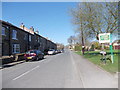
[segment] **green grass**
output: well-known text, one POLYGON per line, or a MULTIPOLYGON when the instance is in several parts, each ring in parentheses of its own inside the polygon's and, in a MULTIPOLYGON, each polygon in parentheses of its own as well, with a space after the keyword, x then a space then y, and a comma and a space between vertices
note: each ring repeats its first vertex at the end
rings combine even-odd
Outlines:
MULTIPOLYGON (((84 53, 100 53, 100 51, 87 51, 84 53)), ((118 50, 113 50, 113 52, 118 53, 118 50)), ((108 53, 110 53, 110 50, 104 50, 108 53)))
MULTIPOLYGON (((111 73, 119 72, 118 71, 118 55, 114 54, 114 63, 112 64, 108 59, 106 64, 105 64, 102 62, 101 62, 100 58, 103 57, 99 54, 96 55, 92 54, 87 54, 90 53, 94 53, 92 52, 96 53, 96 51, 88 51, 90 52, 85 52, 85 53, 84 57, 91 61, 93 63, 101 67, 107 71, 111 73)), ((81 55, 83 54, 79 51, 75 53, 77 53, 77 54, 81 55)), ((98 51, 97 50, 97 52, 98 52, 98 51)), ((120 69, 119 68, 119 70, 120 70, 120 69)))

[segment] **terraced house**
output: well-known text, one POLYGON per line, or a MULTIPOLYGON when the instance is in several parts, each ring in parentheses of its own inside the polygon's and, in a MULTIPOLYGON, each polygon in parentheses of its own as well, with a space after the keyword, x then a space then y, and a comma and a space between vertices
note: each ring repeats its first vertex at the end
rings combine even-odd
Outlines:
POLYGON ((1 26, 2 30, 1 34, 2 38, 1 43, 2 48, 1 46, 2 53, 1 51, 2 54, 0 55, 5 56, 9 56, 13 55, 18 54, 18 55, 24 53, 29 50, 33 49, 37 49, 43 51, 43 52, 49 49, 57 49, 57 45, 53 42, 49 40, 44 37, 40 36, 38 31, 34 31, 34 28, 32 27, 29 29, 24 26, 26 25, 23 25, 23 22, 20 27, 18 27, 8 22, 7 22, 0 20, 1 24, 2 22, 2 28, 1 26))

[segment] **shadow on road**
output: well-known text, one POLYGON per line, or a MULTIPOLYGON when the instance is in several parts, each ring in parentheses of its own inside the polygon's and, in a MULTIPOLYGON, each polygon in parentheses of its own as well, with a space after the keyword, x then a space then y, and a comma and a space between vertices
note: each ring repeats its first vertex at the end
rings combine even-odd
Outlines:
POLYGON ((45 58, 37 60, 31 60, 27 62, 34 62, 43 61, 47 59, 45 58))
POLYGON ((21 61, 23 62, 17 62, 6 64, 2 65, 2 69, 7 68, 20 64, 24 63, 26 61, 21 61))

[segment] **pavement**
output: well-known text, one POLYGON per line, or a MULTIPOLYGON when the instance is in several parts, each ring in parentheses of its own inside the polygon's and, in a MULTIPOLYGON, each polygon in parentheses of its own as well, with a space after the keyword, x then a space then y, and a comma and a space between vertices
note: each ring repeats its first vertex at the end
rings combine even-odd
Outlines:
POLYGON ((0 65, 0 69, 7 68, 5 67, 10 67, 15 65, 20 64, 25 62, 25 60, 21 60, 23 61, 19 61, 8 63, 9 64, 0 65))
POLYGON ((76 54, 72 51, 67 50, 63 53, 57 54, 55 55, 45 56, 45 59, 38 61, 34 61, 21 63, 14 65, 10 65, 10 66, 3 69, 2 70, 2 88, 118 88, 118 78, 114 77, 114 76, 98 67, 90 62, 86 59, 85 59, 81 56, 76 54))

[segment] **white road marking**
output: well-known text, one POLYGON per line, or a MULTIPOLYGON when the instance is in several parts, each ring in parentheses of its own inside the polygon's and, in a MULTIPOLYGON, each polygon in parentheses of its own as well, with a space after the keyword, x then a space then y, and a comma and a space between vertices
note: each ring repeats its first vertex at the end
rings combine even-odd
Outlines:
POLYGON ((12 80, 17 80, 19 78, 23 76, 36 69, 40 67, 38 66, 36 66, 36 67, 26 72, 15 78, 12 80))
MULTIPOLYGON (((12 80, 16 80, 21 77, 27 74, 35 69, 39 67, 40 66, 36 66, 36 67, 26 72, 15 78, 12 80)), ((60 54, 58 55, 53 56, 48 60, 47 61, 45 60, 40 61, 41 63, 44 62, 42 63, 47 63, 51 61, 51 59, 52 61, 54 57, 55 58, 60 55, 62 54, 60 54)))

